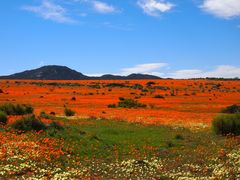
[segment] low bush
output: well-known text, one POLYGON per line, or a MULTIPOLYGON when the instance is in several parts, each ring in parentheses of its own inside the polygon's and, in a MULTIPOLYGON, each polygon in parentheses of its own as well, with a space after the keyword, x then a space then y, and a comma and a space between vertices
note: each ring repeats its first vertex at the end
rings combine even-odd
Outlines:
POLYGON ((126 87, 126 85, 122 83, 109 83, 111 84, 107 84, 106 87, 111 87, 109 88, 115 87, 122 88, 126 87))
POLYGON ((126 98, 120 97, 119 96, 119 100, 122 101, 126 98))
POLYGON ((46 133, 48 136, 55 137, 59 137, 59 135, 62 136, 60 135, 64 129, 64 127, 62 125, 55 121, 51 122, 47 127, 46 133))
POLYGON ((143 89, 140 91, 144 92, 148 92, 148 90, 147 89, 143 89))
POLYGON ((42 118, 49 119, 53 120, 54 118, 54 117, 48 114, 43 111, 41 112, 40 113, 39 117, 42 118))
POLYGON ((143 85, 139 84, 135 84, 131 87, 134 89, 142 90, 143 89, 143 85))
POLYGON ((65 108, 64 112, 66 116, 74 116, 75 115, 75 111, 72 110, 68 108, 65 108))
POLYGON ((116 108, 117 107, 116 104, 110 104, 109 103, 108 108, 116 108))
POLYGON ((146 105, 139 102, 135 100, 131 99, 123 99, 125 100, 120 100, 120 102, 118 102, 118 107, 129 108, 136 108, 141 107, 142 108, 146 107, 146 105))
POLYGON ((56 114, 56 113, 52 111, 51 113, 50 111, 50 115, 55 116, 56 114))
POLYGON ((224 114, 216 117, 215 118, 212 123, 212 127, 214 132, 217 134, 226 135, 230 134, 235 135, 240 135, 240 114, 224 114))
POLYGON ((23 104, 19 104, 13 105, 15 104, 7 103, 9 104, 4 104, 0 106, 0 110, 4 112, 8 115, 22 115, 29 114, 33 113, 34 110, 32 106, 30 105, 23 104))
POLYGON ((7 124, 8 119, 6 113, 2 111, 0 111, 0 124, 5 124, 3 125, 7 124))
POLYGON ((61 131, 62 130, 64 130, 64 127, 62 125, 55 121, 54 121, 50 123, 48 127, 49 128, 50 128, 61 131))
POLYGON ((155 85, 156 83, 152 81, 150 81, 145 84, 148 86, 155 85))
POLYGON ((14 128, 16 130, 26 131, 30 131, 34 130, 36 131, 45 130, 46 128, 45 124, 39 119, 37 119, 33 114, 32 116, 24 117, 21 119, 16 121, 12 124, 12 128, 14 128))
POLYGON ((234 105, 229 106, 222 110, 222 113, 226 113, 233 114, 240 113, 240 105, 238 105, 234 104, 234 105))
POLYGON ((180 134, 176 134, 175 137, 175 139, 180 140, 184 140, 184 137, 180 134))
POLYGON ((164 96, 160 95, 155 95, 154 98, 164 99, 164 96))

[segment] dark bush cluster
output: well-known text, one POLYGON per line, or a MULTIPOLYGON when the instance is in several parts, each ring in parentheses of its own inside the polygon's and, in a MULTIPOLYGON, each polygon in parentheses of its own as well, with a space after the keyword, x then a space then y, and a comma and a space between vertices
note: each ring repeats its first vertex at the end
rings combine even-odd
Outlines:
POLYGON ((51 122, 48 127, 48 128, 57 130, 61 131, 65 129, 64 128, 62 125, 55 121, 51 122))
POLYGON ((155 95, 154 98, 164 99, 164 96, 160 95, 155 95))
POLYGON ((240 135, 240 114, 224 114, 216 117, 215 118, 212 123, 212 125, 213 129, 216 134, 225 135, 231 134, 234 135, 240 135))
POLYGON ((42 118, 49 119, 53 120, 54 118, 54 116, 50 114, 50 115, 43 111, 41 112, 40 113, 39 117, 42 118))
POLYGON ((36 131, 45 130, 46 128, 45 124, 39 119, 37 118, 33 115, 31 116, 24 117, 21 119, 16 121, 12 124, 12 128, 16 129, 14 130, 29 131, 34 130, 36 131))
POLYGON ((110 104, 109 103, 108 108, 116 108, 118 106, 115 104, 110 104))
POLYGON ((229 106, 222 110, 222 113, 226 113, 233 114, 240 113, 240 105, 235 104, 230 106, 229 106))
POLYGON ((111 84, 107 84, 106 87, 112 88, 113 87, 123 88, 127 86, 126 85, 122 83, 109 83, 111 84))
POLYGON ((151 81, 147 82, 146 84, 148 87, 156 84, 155 82, 151 81))
POLYGON ((4 124, 3 125, 7 124, 8 119, 6 113, 2 111, 0 111, 0 124, 4 124))
POLYGON ((64 127, 62 125, 55 121, 51 122, 50 124, 48 124, 46 132, 47 135, 54 137, 58 136, 59 132, 60 132, 64 130, 64 127))
POLYGON ((121 101, 125 100, 125 98, 121 97, 119 97, 120 102, 121 101))
POLYGON ((115 104, 110 104, 109 103, 108 108, 115 108, 119 107, 126 108, 145 108, 146 106, 146 105, 139 102, 135 100, 131 99, 126 99, 122 97, 119 97, 119 101, 117 105, 115 104))
POLYGON ((75 115, 75 111, 72 110, 68 108, 65 108, 64 112, 66 116, 74 116, 75 115))
POLYGON ((122 101, 121 99, 119 103, 118 101, 118 105, 119 107, 128 108, 136 108, 141 107, 142 108, 146 107, 146 105, 139 102, 135 100, 131 99, 123 99, 122 101))
POLYGON ((142 90, 143 89, 143 85, 139 84, 135 84, 131 87, 134 89, 142 90))
POLYGON ((2 111, 6 113, 8 115, 19 115, 32 114, 34 110, 32 106, 30 105, 23 104, 19 104, 13 105, 15 104, 7 103, 9 104, 4 104, 0 106, 0 111, 2 111))

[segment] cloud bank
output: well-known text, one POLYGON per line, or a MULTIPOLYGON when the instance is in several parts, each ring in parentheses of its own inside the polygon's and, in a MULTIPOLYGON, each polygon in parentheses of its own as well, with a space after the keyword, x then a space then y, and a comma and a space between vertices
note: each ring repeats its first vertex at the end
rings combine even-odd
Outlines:
POLYGON ((235 17, 240 17, 240 0, 204 0, 202 6, 201 4, 201 8, 205 11, 218 17, 227 19, 235 17))
POLYGON ((240 78, 240 67, 233 66, 229 65, 219 65, 214 69, 209 71, 205 71, 197 69, 192 69, 178 70, 172 73, 169 73, 168 77, 179 79, 184 78, 182 79, 189 78, 204 78, 209 77, 226 78, 233 78, 237 77, 240 78))
MULTIPOLYGON (((156 72, 156 70, 158 70, 163 67, 167 66, 169 64, 163 63, 150 63, 148 64, 139 64, 133 67, 128 68, 124 68, 122 69, 120 74, 123 75, 128 75, 133 73, 150 74, 155 74, 156 72)), ((158 71, 157 74, 159 74, 158 71)))
POLYGON ((170 11, 174 6, 174 4, 167 2, 166 2, 162 0, 138 0, 137 3, 140 8, 142 8, 145 13, 151 16, 158 16, 162 13, 164 13, 170 11))
POLYGON ((33 6, 27 5, 22 7, 22 9, 33 13, 36 14, 44 19, 49 20, 51 20, 60 23, 75 23, 76 21, 66 15, 66 9, 59 5, 53 3, 48 0, 43 0, 41 4, 42 5, 37 6, 33 6))
POLYGON ((92 1, 93 7, 95 10, 96 11, 100 13, 106 13, 104 14, 108 13, 112 13, 117 12, 117 9, 111 5, 108 4, 104 2, 98 1, 92 1))
POLYGON ((171 72, 169 67, 171 67, 166 63, 148 63, 146 64, 139 64, 132 67, 126 68, 121 69, 119 73, 106 73, 88 74, 86 75, 93 76, 100 76, 106 74, 121 75, 126 76, 135 73, 146 74, 158 76, 164 78, 184 79, 199 78, 204 78, 208 77, 213 78, 240 78, 240 67, 229 65, 219 65, 214 68, 211 70, 190 69, 181 69, 171 72))

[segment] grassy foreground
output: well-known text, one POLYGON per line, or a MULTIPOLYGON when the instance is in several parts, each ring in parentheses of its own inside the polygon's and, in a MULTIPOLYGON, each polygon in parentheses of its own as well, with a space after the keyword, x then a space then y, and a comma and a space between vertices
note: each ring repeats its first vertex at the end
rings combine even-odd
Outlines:
POLYGON ((65 179, 73 178, 82 179, 94 178, 113 179, 172 179, 191 178, 224 179, 229 178, 236 179, 240 178, 240 152, 239 145, 240 141, 238 137, 224 137, 213 135, 210 129, 194 132, 184 128, 178 127, 156 126, 147 126, 140 124, 130 124, 125 122, 91 119, 72 120, 59 117, 58 122, 63 123, 64 130, 56 128, 50 128, 43 132, 31 132, 25 133, 12 131, 9 127, 5 127, 1 128, 0 136, 0 178, 16 178, 20 179, 33 178, 42 179, 40 178, 65 179))

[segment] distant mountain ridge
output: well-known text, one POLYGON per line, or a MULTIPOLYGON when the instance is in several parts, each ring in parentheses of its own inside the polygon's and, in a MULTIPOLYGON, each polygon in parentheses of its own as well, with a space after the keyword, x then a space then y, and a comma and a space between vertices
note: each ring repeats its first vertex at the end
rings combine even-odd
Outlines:
POLYGON ((161 79, 160 77, 152 75, 144 74, 131 74, 127 76, 114 75, 108 74, 99 77, 95 77, 87 76, 81 73, 69 68, 65 66, 51 65, 47 65, 49 66, 45 66, 35 69, 13 74, 8 76, 0 76, 0 79, 11 79, 32 80, 95 80, 93 79, 100 80, 129 80, 150 79, 161 79))

